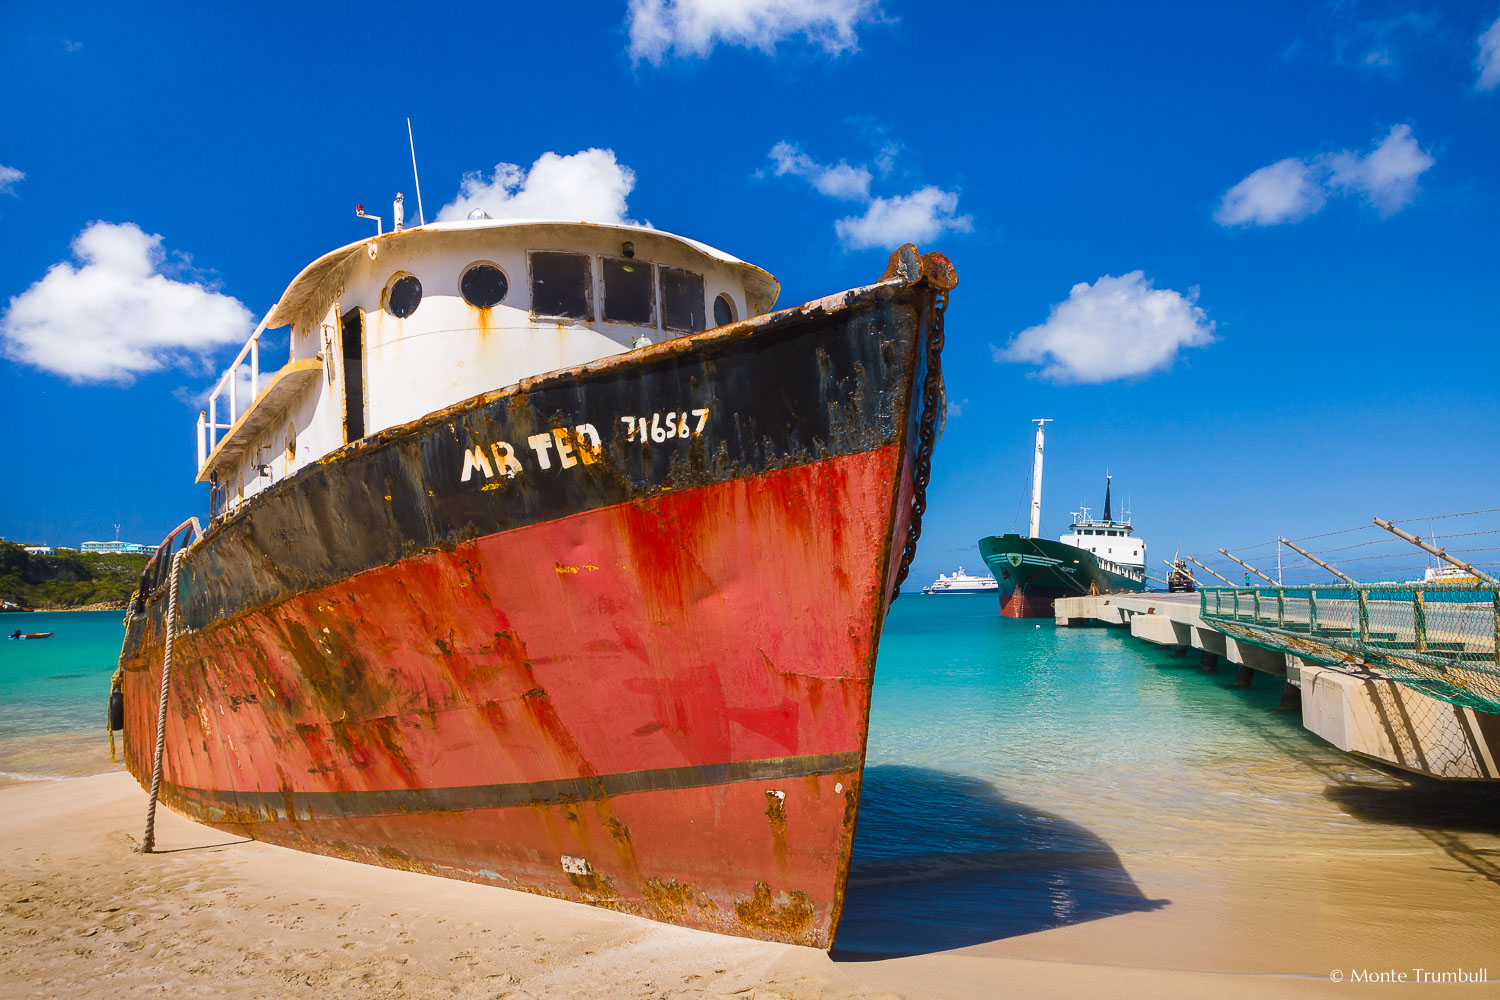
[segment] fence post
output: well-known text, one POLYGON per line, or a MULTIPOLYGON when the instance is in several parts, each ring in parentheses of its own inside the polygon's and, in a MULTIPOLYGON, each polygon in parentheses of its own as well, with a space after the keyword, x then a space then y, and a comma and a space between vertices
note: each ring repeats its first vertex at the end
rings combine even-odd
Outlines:
POLYGON ((1427 633, 1425 613, 1425 590, 1419 587, 1415 590, 1414 599, 1414 622, 1416 651, 1425 652, 1427 648, 1427 633))
POLYGON ((1284 629, 1285 625, 1285 611, 1284 588, 1277 588, 1278 627, 1284 629))
POLYGON ((1233 616, 1236 621, 1238 621, 1240 616, 1239 609, 1239 591, 1237 587, 1233 592, 1233 616))
POLYGON ((1363 588, 1357 590, 1358 600, 1359 628, 1359 638, 1362 645, 1367 645, 1369 640, 1369 624, 1368 591, 1363 588))
POLYGON ((1252 592, 1252 600, 1253 616, 1254 620, 1258 622, 1261 616, 1260 595, 1258 586, 1252 592))
POLYGON ((1309 588, 1308 594, 1309 612, 1309 634, 1315 633, 1318 630, 1316 593, 1315 589, 1309 588))

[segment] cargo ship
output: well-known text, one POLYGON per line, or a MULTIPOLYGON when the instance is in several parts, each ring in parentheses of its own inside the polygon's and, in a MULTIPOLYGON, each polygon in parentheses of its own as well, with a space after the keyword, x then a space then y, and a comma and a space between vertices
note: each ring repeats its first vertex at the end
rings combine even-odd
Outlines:
POLYGON ((640 226, 494 220, 477 216, 380 233, 325 254, 295 277, 198 416, 198 480, 210 486, 210 521, 188 518, 156 549, 130 607, 117 679, 128 769, 168 806, 206 825, 295 849, 543 894, 708 930, 828 949, 837 930, 859 802, 873 671, 883 621, 914 556, 942 402, 943 309, 957 278, 946 256, 900 247, 876 282, 775 312, 779 284, 768 272, 693 240, 640 226), (290 327, 288 363, 262 380, 258 337, 274 326, 290 327))
POLYGON ((1074 513, 1070 530, 1056 541, 1040 537, 1041 490, 1045 424, 1049 419, 1037 420, 1029 533, 1026 537, 1013 533, 979 539, 979 550, 989 569, 999 582, 1000 613, 1012 618, 1052 617, 1054 602, 1059 597, 1143 591, 1146 585, 1146 543, 1134 534, 1129 512, 1121 522, 1111 518, 1111 478, 1107 474, 1103 518, 1095 520, 1087 506, 1074 513))
POLYGON ((998 581, 992 576, 988 574, 981 576, 967 574, 962 566, 958 566, 957 572, 951 575, 942 573, 930 584, 922 589, 922 593, 928 595, 943 595, 995 593, 998 589, 998 581))

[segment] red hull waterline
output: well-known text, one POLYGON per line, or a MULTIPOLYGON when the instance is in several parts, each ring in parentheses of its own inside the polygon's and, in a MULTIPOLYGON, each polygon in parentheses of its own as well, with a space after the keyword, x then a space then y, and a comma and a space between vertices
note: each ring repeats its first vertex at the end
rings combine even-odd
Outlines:
POLYGON ((1054 601, 1061 597, 1070 596, 1060 591, 1046 588, 1016 588, 1008 594, 1002 593, 1000 601, 1001 615, 1013 618, 1049 618, 1054 616, 1054 601))
MULTIPOLYGON (((572 498, 560 517, 534 513, 539 481, 516 487, 476 476, 449 500, 471 511, 498 502, 532 513, 495 515, 500 531, 469 521, 423 545, 403 538, 404 554, 342 571, 329 528, 301 537, 316 554, 264 526, 286 523, 273 504, 322 504, 338 488, 374 493, 365 534, 389 531, 443 521, 439 496, 407 489, 377 463, 411 471, 443 449, 402 445, 467 421, 518 419, 521 407, 555 409, 543 381, 346 449, 305 484, 281 484, 216 525, 184 555, 161 800, 184 814, 217 827, 293 848, 567 898, 692 927, 830 948, 839 918, 858 803, 878 636, 909 532, 931 299, 924 284, 884 282, 872 299, 900 322, 886 323, 886 357, 897 361, 868 391, 887 398, 889 427, 764 464, 758 471, 732 462, 711 475, 714 455, 672 459, 666 488, 620 487, 613 457, 641 453, 605 439, 600 462, 584 471, 614 503, 572 498), (394 511, 390 530, 376 521, 405 495, 425 521, 394 511), (699 476, 682 476, 679 460, 698 462, 699 476), (255 545, 292 547, 254 556, 255 545)), ((150 779, 167 604, 163 586, 130 619, 123 657, 126 762, 143 784, 150 779)), ((613 386, 652 359, 681 359, 689 347, 671 343, 598 365, 599 385, 613 386)), ((826 336, 819 324, 777 313, 765 329, 788 338, 826 336)), ((711 331, 689 339, 744 350, 750 335, 711 331)), ((854 321, 839 336, 873 336, 854 321)))

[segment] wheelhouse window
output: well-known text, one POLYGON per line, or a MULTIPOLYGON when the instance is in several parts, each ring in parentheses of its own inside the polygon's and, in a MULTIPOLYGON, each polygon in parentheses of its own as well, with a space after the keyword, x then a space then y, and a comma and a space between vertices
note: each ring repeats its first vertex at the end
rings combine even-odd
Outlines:
POLYGON ((465 301, 476 308, 490 308, 504 300, 508 290, 508 281, 505 275, 497 266, 481 261, 472 265, 464 271, 460 281, 460 291, 465 301))
POLYGON ((403 274, 396 278, 388 287, 386 297, 386 308, 393 316, 403 319, 412 315, 420 304, 423 293, 421 282, 415 275, 403 274))
POLYGON ((704 278, 699 274, 681 269, 663 266, 661 270, 664 326, 668 329, 691 332, 699 332, 705 329, 704 278))
POLYGON ((590 302, 590 290, 591 280, 589 259, 586 255, 540 251, 531 253, 532 309, 533 315, 550 317, 591 319, 590 302))
POLYGON ((603 258, 602 265, 604 291, 603 314, 606 321, 655 327, 655 293, 651 265, 634 259, 603 258))
POLYGON ((715 298, 714 305, 714 317, 716 326, 723 326, 735 321, 736 315, 733 301, 727 293, 722 293, 715 298))

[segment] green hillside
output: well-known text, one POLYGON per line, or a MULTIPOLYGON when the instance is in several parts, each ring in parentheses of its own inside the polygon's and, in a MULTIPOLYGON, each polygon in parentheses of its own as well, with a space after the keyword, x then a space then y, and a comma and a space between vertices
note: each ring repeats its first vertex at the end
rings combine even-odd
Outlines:
POLYGON ((0 539, 0 599, 38 610, 71 608, 104 603, 123 607, 137 585, 149 554, 105 554, 62 552, 52 555, 29 555, 20 544, 0 539))

